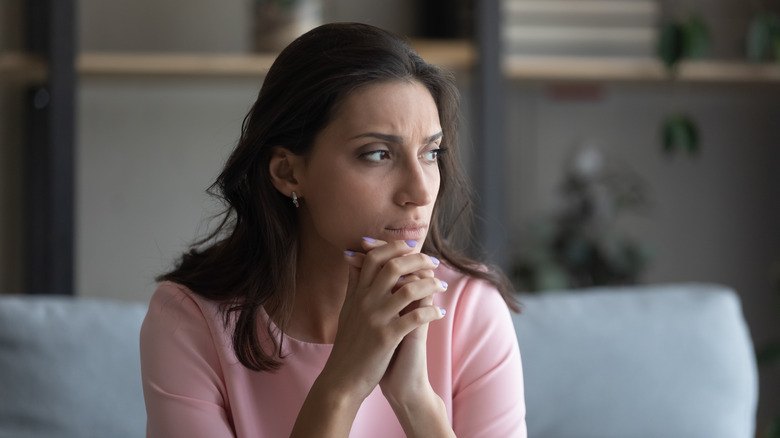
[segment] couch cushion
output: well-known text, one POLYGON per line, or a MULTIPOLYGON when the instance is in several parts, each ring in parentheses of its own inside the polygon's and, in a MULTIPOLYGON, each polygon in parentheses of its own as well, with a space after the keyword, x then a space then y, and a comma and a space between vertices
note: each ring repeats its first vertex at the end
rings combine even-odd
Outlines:
POLYGON ((142 304, 67 297, 17 296, 0 295, 0 431, 1 437, 144 437, 146 418, 141 384, 138 340, 140 327, 146 311, 146 305, 142 304))
POLYGON ((629 288, 611 288, 521 296, 525 311, 514 319, 524 364, 528 433, 530 437, 558 438, 701 437, 745 438, 753 437, 757 392, 757 372, 753 349, 737 295, 725 287, 697 284, 629 288))

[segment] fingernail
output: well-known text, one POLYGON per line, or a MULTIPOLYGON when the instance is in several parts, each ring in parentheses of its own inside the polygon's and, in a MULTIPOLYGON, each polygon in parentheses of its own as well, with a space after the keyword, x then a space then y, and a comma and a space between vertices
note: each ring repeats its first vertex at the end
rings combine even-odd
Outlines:
POLYGON ((413 240, 406 240, 405 243, 410 247, 416 247, 418 244, 418 242, 413 240))
POLYGON ((440 280, 441 284, 444 289, 447 289, 448 287, 448 283, 446 281, 442 280, 440 280))
POLYGON ((367 242, 372 243, 374 243, 376 240, 372 238, 368 237, 363 237, 362 239, 367 242))
POLYGON ((444 308, 440 308, 440 313, 443 318, 446 314, 446 310, 444 308))
POLYGON ((355 252, 349 250, 345 250, 344 253, 346 255, 350 257, 351 257, 355 256, 355 252))
POLYGON ((431 259, 434 264, 438 266, 440 264, 440 260, 438 258, 431 256, 430 257, 431 259))

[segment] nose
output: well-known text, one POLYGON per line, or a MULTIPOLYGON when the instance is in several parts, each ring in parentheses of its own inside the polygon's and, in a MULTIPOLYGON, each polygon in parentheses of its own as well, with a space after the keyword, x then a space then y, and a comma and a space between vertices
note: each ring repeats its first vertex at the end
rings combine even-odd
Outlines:
POLYGON ((397 204, 403 206, 423 206, 428 205, 435 201, 440 184, 438 167, 422 164, 416 159, 405 164, 400 172, 397 173, 396 190, 395 189, 394 199, 397 204))

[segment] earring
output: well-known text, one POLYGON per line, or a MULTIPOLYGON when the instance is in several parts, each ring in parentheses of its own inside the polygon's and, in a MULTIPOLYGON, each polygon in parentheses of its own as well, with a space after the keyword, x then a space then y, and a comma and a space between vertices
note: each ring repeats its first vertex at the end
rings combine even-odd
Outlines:
POLYGON ((301 205, 299 205, 298 197, 295 191, 292 191, 292 201, 295 207, 297 208, 301 205))

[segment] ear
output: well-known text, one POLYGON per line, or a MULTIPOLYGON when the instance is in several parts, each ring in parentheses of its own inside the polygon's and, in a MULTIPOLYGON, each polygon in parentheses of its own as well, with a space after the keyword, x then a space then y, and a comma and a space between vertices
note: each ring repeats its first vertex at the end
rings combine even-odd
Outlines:
POLYGON ((298 196, 304 196, 301 192, 299 181, 296 177, 300 165, 302 161, 300 157, 283 147, 274 147, 269 162, 269 172, 272 183, 276 189, 284 195, 289 197, 293 191, 297 192, 298 196))

